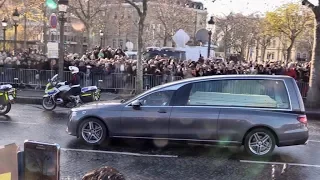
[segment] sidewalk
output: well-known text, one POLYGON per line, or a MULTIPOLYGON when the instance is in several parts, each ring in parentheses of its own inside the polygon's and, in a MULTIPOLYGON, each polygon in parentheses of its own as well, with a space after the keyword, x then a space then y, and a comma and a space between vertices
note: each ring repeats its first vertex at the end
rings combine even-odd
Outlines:
MULTIPOLYGON (((44 93, 45 95, 44 90, 17 90, 17 98, 15 101, 16 103, 27 104, 37 104, 41 105, 42 104, 42 100, 44 93)), ((118 99, 125 99, 131 96, 128 95, 116 94, 113 93, 103 92, 102 91, 100 100, 103 101, 113 100, 118 99)))

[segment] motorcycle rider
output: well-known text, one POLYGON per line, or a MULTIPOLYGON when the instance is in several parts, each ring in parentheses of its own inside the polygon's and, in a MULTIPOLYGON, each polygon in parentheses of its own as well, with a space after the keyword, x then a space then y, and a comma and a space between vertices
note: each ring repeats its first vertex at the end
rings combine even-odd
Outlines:
POLYGON ((65 93, 64 97, 69 98, 70 100, 70 96, 77 96, 76 103, 78 104, 80 100, 79 95, 81 94, 80 79, 80 75, 78 74, 80 69, 74 66, 69 66, 69 70, 71 71, 72 76, 70 80, 66 82, 65 81, 65 85, 69 85, 71 88, 70 90, 65 93))

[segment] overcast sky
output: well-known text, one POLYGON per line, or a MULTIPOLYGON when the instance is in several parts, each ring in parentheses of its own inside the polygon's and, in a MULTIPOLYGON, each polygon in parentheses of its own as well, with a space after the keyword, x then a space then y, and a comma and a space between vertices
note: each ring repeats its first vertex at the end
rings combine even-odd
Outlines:
MULTIPOLYGON (((218 15, 229 14, 230 12, 234 12, 236 13, 241 12, 247 14, 256 13, 261 12, 259 13, 264 13, 275 9, 283 4, 293 2, 301 2, 301 0, 215 0, 217 1, 212 4, 208 5, 209 14, 218 15)), ((317 5, 318 0, 309 0, 309 1, 315 3, 313 4, 317 5)))

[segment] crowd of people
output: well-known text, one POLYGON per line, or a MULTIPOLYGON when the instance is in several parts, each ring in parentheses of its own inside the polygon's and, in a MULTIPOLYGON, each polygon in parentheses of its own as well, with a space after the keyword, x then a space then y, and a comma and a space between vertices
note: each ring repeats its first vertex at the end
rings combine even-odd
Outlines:
MULTIPOLYGON (((308 82, 310 69, 309 63, 296 63, 292 62, 286 65, 281 62, 268 62, 260 63, 254 62, 226 61, 210 59, 206 59, 201 56, 198 61, 185 60, 183 61, 168 57, 155 56, 154 58, 143 60, 143 73, 145 74, 163 76, 174 76, 184 78, 189 78, 193 77, 217 75, 238 74, 258 74, 281 75, 288 75, 299 81, 308 82)), ((109 48, 103 49, 96 47, 93 51, 88 52, 84 55, 80 56, 77 54, 70 54, 66 55, 64 64, 66 71, 69 66, 78 66, 81 73, 90 74, 109 75, 113 73, 122 73, 133 77, 136 73, 137 60, 128 58, 123 50, 109 48)), ((58 70, 58 64, 56 59, 48 59, 34 50, 30 50, 23 53, 20 53, 14 56, 4 52, 0 53, 0 67, 7 68, 38 69, 36 70, 58 70)))

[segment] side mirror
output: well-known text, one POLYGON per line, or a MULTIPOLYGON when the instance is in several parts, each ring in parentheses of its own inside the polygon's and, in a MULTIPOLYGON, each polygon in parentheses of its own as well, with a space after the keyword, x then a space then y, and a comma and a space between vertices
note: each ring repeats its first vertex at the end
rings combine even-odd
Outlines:
POLYGON ((139 100, 136 100, 132 102, 131 105, 134 109, 139 109, 142 104, 141 103, 139 100))

